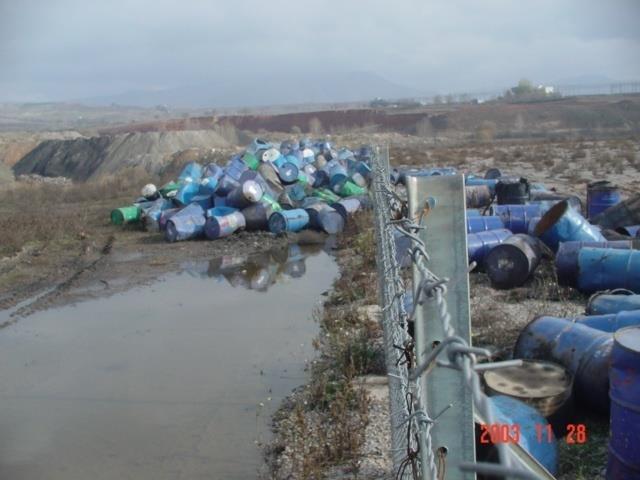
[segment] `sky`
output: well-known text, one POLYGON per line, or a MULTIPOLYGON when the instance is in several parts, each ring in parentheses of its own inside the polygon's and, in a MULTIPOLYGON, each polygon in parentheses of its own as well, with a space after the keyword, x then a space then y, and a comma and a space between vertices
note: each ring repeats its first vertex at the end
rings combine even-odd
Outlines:
POLYGON ((354 72, 372 72, 390 81, 424 93, 477 92, 515 84, 522 77, 540 84, 586 77, 600 77, 620 81, 640 79, 640 0, 539 0, 527 3, 520 0, 61 0, 0 0, 0 101, 59 101, 114 94, 134 90, 151 90, 201 84, 215 78, 255 78, 258 86, 261 73, 272 78, 294 72, 320 76, 354 72))

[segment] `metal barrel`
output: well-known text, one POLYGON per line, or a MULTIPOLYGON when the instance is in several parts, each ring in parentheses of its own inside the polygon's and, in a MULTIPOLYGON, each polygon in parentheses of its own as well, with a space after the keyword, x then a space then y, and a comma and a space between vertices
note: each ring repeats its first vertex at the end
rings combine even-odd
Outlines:
POLYGON ((609 407, 608 389, 609 385, 608 372, 611 350, 613 343, 613 336, 609 333, 604 332, 561 318, 542 316, 533 320, 521 331, 514 348, 514 358, 535 359, 552 361, 561 364, 574 375, 574 382, 575 398, 577 402, 583 402, 600 412, 607 412, 609 407))
POLYGON ((280 212, 276 212, 271 215, 269 219, 269 230, 273 233, 278 234, 286 231, 291 232, 296 232, 301 230, 307 226, 309 222, 309 214, 303 209, 293 209, 291 210, 284 210, 280 212))
POLYGON ((343 218, 346 222, 349 216, 353 214, 358 211, 361 207, 361 202, 356 198, 345 198, 337 202, 330 204, 330 206, 336 210, 343 218))
POLYGON ((495 188, 498 182, 498 179, 486 179, 478 177, 472 176, 465 176, 465 186, 477 186, 482 185, 487 186, 492 194, 495 192, 495 188))
POLYGON ((490 215, 499 216, 501 217, 506 228, 510 230, 514 233, 528 233, 529 228, 529 224, 532 218, 541 217, 544 213, 545 209, 543 205, 537 204, 530 204, 528 205, 500 205, 492 206, 489 210, 490 215))
POLYGON ((640 310, 640 295, 631 292, 623 289, 622 290, 604 291, 593 294, 586 305, 586 315, 601 315, 621 312, 622 311, 627 311, 640 310))
POLYGON ((535 228, 539 222, 541 217, 533 217, 529 219, 529 221, 526 233, 531 236, 534 236, 535 228))
POLYGON ((638 237, 640 233, 640 225, 631 225, 633 226, 620 227, 615 229, 615 231, 621 234, 631 237, 638 237))
POLYGON ((486 256, 484 262, 484 267, 490 279, 492 286, 497 288, 506 289, 521 286, 533 273, 537 267, 540 261, 542 253, 539 241, 535 238, 525 234, 517 234, 511 236, 498 245, 491 249, 486 256))
POLYGON ((484 178, 487 179, 497 179, 501 177, 502 176, 502 172, 497 168, 489 168, 485 173, 484 178))
POLYGON ((495 187, 495 191, 497 199, 497 203, 500 205, 526 204, 529 200, 530 196, 530 189, 528 181, 521 177, 519 180, 499 180, 495 187))
POLYGON ((268 230, 269 207, 262 203, 257 203, 240 210, 245 219, 245 228, 249 231, 264 231, 268 230))
POLYGON ((239 186, 229 192, 226 198, 226 205, 240 209, 256 203, 262 198, 264 191, 261 185, 257 182, 253 180, 246 180, 239 186))
POLYGON ((482 232, 468 234, 467 239, 468 255, 470 263, 474 261, 480 266, 482 266, 485 257, 492 248, 501 243, 509 237, 512 236, 512 232, 506 229, 499 229, 482 232))
POLYGON ((640 478, 640 326, 623 328, 614 334, 614 343, 611 355, 611 367, 609 372, 610 384, 609 396, 611 400, 609 454, 606 474, 606 478, 612 480, 640 478))
POLYGON ((572 399, 573 377, 567 369, 560 365, 552 362, 537 360, 523 360, 522 365, 485 371, 483 375, 487 393, 491 395, 505 395, 521 401, 533 407, 552 424, 554 431, 563 436, 567 433, 566 426, 572 419, 573 404, 572 399))
POLYGON ((598 181, 587 184, 587 218, 591 219, 600 213, 621 202, 621 195, 617 186, 607 181, 598 181))
POLYGON ((478 208, 487 206, 491 203, 492 195, 490 190, 487 185, 466 185, 465 188, 465 194, 466 206, 469 208, 478 208))
MULTIPOLYGON (((518 444, 541 464, 550 474, 555 475, 558 469, 558 449, 555 437, 549 442, 540 440, 540 429, 544 430, 548 423, 535 408, 509 396, 498 395, 488 398, 495 420, 494 425, 518 425, 519 432, 518 444)), ((491 429, 490 424, 486 427, 491 429)))
POLYGON ((604 228, 613 229, 629 225, 635 225, 640 224, 640 193, 611 207, 590 219, 595 224, 599 225, 604 228))
POLYGON ((199 194, 199 183, 189 182, 187 183, 183 183, 177 191, 174 198, 176 202, 180 205, 185 206, 191 203, 193 197, 199 194))
POLYGON ((122 225, 122 224, 138 222, 140 220, 142 211, 140 207, 136 206, 126 206, 128 207, 123 207, 112 210, 110 214, 111 223, 115 225, 122 225))
POLYGON ((207 238, 212 240, 214 239, 226 237, 245 227, 246 223, 245 216, 239 211, 238 211, 222 216, 214 216, 207 218, 204 228, 204 232, 207 238))
POLYGON ((560 194, 555 192, 539 191, 532 191, 530 195, 530 202, 543 202, 543 206, 546 203, 549 209, 553 204, 566 200, 570 205, 572 207, 582 213, 582 203, 579 197, 572 195, 568 195, 560 194))
POLYGON ((309 226, 314 229, 324 231, 330 234, 335 234, 341 232, 344 228, 345 221, 342 215, 332 207, 323 202, 310 205, 305 209, 309 215, 309 226))
POLYGON ((569 206, 569 203, 565 200, 555 205, 544 214, 536 226, 534 234, 538 237, 554 251, 557 251, 560 242, 573 241, 605 241, 606 239, 598 229, 587 221, 581 214, 569 206))
POLYGON ((558 280, 561 285, 570 286, 577 286, 579 269, 578 264, 579 253, 582 248, 589 247, 630 250, 634 248, 634 242, 630 240, 617 240, 619 241, 589 242, 575 241, 561 242, 556 253, 555 262, 558 280))
POLYGON ((475 217, 467 217, 467 233, 474 233, 491 230, 501 229, 505 228, 502 218, 498 216, 479 216, 475 217))
POLYGON ((576 317, 575 322, 601 331, 613 333, 622 328, 640 325, 640 310, 634 310, 630 311, 621 311, 617 313, 576 317))
POLYGON ((578 275, 577 288, 584 292, 593 292, 604 290, 622 288, 627 289, 635 293, 640 293, 640 250, 630 250, 584 247, 578 252, 578 275))
POLYGON ((158 221, 158 225, 159 231, 163 232, 166 230, 166 226, 169 219, 170 219, 177 213, 182 209, 179 208, 174 208, 172 209, 164 210, 161 214, 158 221))
POLYGON ((205 210, 199 205, 194 203, 187 206, 172 216, 167 222, 165 232, 165 239, 170 242, 186 240, 201 236, 204 230, 205 220, 205 210))

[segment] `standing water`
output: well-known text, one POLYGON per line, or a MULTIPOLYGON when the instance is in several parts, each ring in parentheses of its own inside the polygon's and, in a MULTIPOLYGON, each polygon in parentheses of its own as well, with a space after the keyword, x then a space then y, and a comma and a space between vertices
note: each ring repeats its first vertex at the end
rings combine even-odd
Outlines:
POLYGON ((337 267, 327 253, 303 251, 295 246, 285 253, 261 254, 248 259, 230 257, 186 264, 183 271, 167 275, 155 284, 113 296, 34 314, 0 331, 0 478, 13 480, 190 479, 254 479, 262 463, 258 443, 268 440, 270 415, 286 395, 305 381, 304 362, 313 356, 311 342, 318 329, 310 315, 337 274, 337 267))

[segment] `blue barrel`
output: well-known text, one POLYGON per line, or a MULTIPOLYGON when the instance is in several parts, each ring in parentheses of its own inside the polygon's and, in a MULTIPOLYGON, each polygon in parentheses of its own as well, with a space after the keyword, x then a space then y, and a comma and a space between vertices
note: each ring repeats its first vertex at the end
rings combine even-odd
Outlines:
POLYGON ((174 198, 177 203, 184 206, 189 204, 192 200, 199 192, 199 184, 194 182, 189 182, 187 183, 183 183, 177 191, 174 198))
POLYGON ((615 205, 595 216, 590 220, 595 224, 607 229, 614 229, 628 225, 635 225, 640 224, 640 194, 636 194, 630 198, 615 205))
POLYGON ((202 176, 203 171, 202 167, 199 163, 195 162, 188 162, 183 168, 178 177, 178 182, 191 182, 198 183, 202 176))
POLYGON ((173 202, 164 198, 160 198, 152 203, 153 204, 142 212, 142 220, 146 230, 151 231, 159 231, 159 222, 162 212, 169 209, 173 206, 173 202))
POLYGON ((557 251, 560 242, 573 241, 606 241, 606 239, 601 233, 599 229, 592 225, 578 212, 569 206, 569 203, 565 200, 555 205, 544 214, 536 226, 534 233, 537 236, 554 251, 557 251))
POLYGON ((170 242, 180 241, 200 237, 204 231, 205 219, 205 213, 203 208, 196 203, 192 203, 175 214, 167 221, 165 232, 165 239, 170 242))
POLYGON ((212 217, 220 217, 231 214, 237 211, 239 209, 232 207, 223 206, 214 207, 209 209, 204 213, 207 218, 212 217))
POLYGON ((196 203, 201 206, 204 210, 206 210, 213 207, 213 197, 210 195, 202 195, 198 194, 200 195, 193 196, 190 203, 196 203))
POLYGON ((286 185, 294 183, 298 180, 299 170, 296 165, 285 161, 282 165, 277 168, 277 173, 282 183, 286 185))
POLYGON ((512 235, 511 231, 504 229, 500 229, 468 234, 467 240, 469 263, 475 261, 480 266, 482 266, 485 257, 491 249, 505 240, 512 235))
POLYGON ((600 181, 591 183, 587 187, 587 218, 591 219, 598 214, 621 202, 621 195, 616 185, 614 185, 607 181, 600 181))
POLYGON ((633 226, 620 227, 616 229, 616 233, 617 232, 630 237, 639 237, 640 231, 640 225, 631 225, 633 226))
POLYGON ((205 177, 200 181, 199 190, 198 194, 203 195, 207 195, 211 196, 216 192, 218 185, 219 180, 215 177, 205 177))
POLYGON ((475 233, 492 230, 501 229, 505 228, 502 218, 498 216, 479 216, 475 217, 467 217, 467 233, 475 233))
POLYGON ((467 208, 466 211, 466 217, 469 218, 476 217, 480 217, 482 216, 482 212, 478 209, 473 209, 467 208))
POLYGON ((289 232, 296 232, 305 228, 309 222, 309 214, 303 209, 294 209, 290 210, 284 210, 280 212, 276 212, 271 215, 269 219, 269 230, 273 233, 278 234, 286 231, 289 232))
POLYGON ((245 219, 246 227, 247 231, 268 231, 268 220, 271 208, 263 203, 257 203, 247 207, 242 210, 242 213, 245 219))
POLYGON ((262 186, 256 180, 246 180, 239 186, 229 192, 226 198, 226 205, 240 209, 244 208, 252 204, 259 202, 264 193, 262 186))
POLYGON ((601 331, 613 333, 622 328, 640 325, 640 310, 633 310, 631 311, 621 311, 617 313, 601 315, 594 315, 579 317, 575 319, 575 322, 601 331))
POLYGON ((514 233, 528 233, 529 224, 532 218, 541 217, 544 212, 544 206, 537 204, 530 204, 528 205, 497 205, 490 208, 489 213, 494 216, 499 216, 501 217, 506 228, 510 230, 514 233))
POLYGON ((521 332, 517 340, 512 357, 517 358, 547 360, 561 364, 574 375, 575 401, 585 403, 596 410, 604 413, 608 412, 609 406, 608 390, 609 386, 608 370, 613 340, 612 334, 604 332, 561 318, 541 316, 529 323, 521 332))
POLYGON ((540 428, 545 432, 548 422, 535 408, 509 396, 501 395, 489 397, 489 401, 494 417, 494 424, 503 425, 517 425, 520 432, 518 444, 533 457, 553 475, 557 474, 558 460, 558 451, 556 438, 552 436, 552 441, 548 442, 545 436, 544 441, 540 441, 540 428))
POLYGON ((172 209, 164 210, 161 214, 159 218, 158 225, 160 231, 163 232, 166 230, 166 226, 168 221, 176 214, 182 209, 178 208, 174 208, 172 209))
POLYGON ((529 219, 529 221, 526 233, 531 236, 534 236, 535 228, 539 222, 541 217, 533 217, 529 219))
POLYGON ((579 253, 582 248, 589 247, 630 250, 634 248, 634 242, 630 240, 617 240, 615 241, 593 242, 587 242, 573 241, 560 243, 556 256, 555 263, 557 272, 558 280, 561 285, 577 287, 579 270, 578 263, 579 253))
POLYGON ((330 180, 330 187, 333 188, 337 185, 345 182, 348 178, 348 173, 345 167, 336 161, 328 164, 329 168, 327 170, 330 180))
POLYGON ((342 231, 344 228, 345 221, 342 215, 336 210, 325 203, 321 202, 318 202, 310 205, 305 209, 309 215, 309 226, 314 229, 324 231, 329 234, 336 234, 342 231))
POLYGON ((244 216, 240 211, 237 211, 220 217, 214 216, 207 218, 204 227, 204 232, 207 238, 212 240, 229 236, 235 232, 245 227, 246 223, 244 216))
POLYGON ((341 215, 346 222, 349 216, 352 215, 362 208, 362 203, 359 199, 354 197, 346 198, 341 200, 330 205, 334 209, 341 215))
POLYGON ((241 155, 236 155, 230 159, 226 166, 225 171, 225 176, 229 177, 233 179, 237 182, 240 182, 240 180, 242 173, 249 169, 244 161, 242 160, 241 155))
POLYGON ((616 292, 615 290, 610 292, 606 291, 596 293, 590 298, 586 308, 586 315, 601 315, 621 312, 622 311, 627 311, 640 310, 640 295, 634 294, 630 291, 624 290, 616 292))
POLYGON ((627 289, 635 293, 640 293, 640 250, 627 250, 585 247, 578 252, 578 275, 577 288, 584 292, 593 292, 621 288, 627 289))
POLYGON ((611 401, 609 455, 607 467, 606 478, 612 480, 640 479, 640 327, 629 327, 618 331, 614 336, 614 343, 611 356, 610 381, 610 395, 611 401))
POLYGON ((284 157, 286 163, 290 163, 294 165, 299 169, 302 167, 301 162, 297 155, 292 154, 288 154, 284 157))
POLYGON ((523 285, 527 279, 531 276, 539 264, 542 254, 539 240, 526 234, 514 234, 490 250, 484 261, 484 266, 493 287, 504 289, 513 288, 523 285))
POLYGON ((223 170, 220 166, 215 163, 210 163, 205 166, 203 173, 203 178, 214 178, 217 184, 224 174, 223 170))
POLYGON ((502 172, 497 168, 489 168, 485 173, 484 178, 487 179, 498 179, 502 176, 502 172))
POLYGON ((565 200, 569 203, 570 206, 579 212, 582 212, 582 203, 579 197, 572 195, 565 195, 552 192, 532 192, 530 196, 530 204, 536 203, 544 206, 544 212, 551 208, 555 204, 565 200))

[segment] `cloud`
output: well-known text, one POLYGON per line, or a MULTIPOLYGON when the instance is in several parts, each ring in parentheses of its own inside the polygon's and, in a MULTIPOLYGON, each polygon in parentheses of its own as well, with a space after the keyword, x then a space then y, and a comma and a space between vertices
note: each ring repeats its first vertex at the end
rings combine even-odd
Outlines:
POLYGON ((620 80, 640 78, 640 3, 633 0, 541 0, 535 3, 501 0, 430 0, 305 0, 275 0, 268 2, 257 0, 114 0, 107 2, 88 2, 84 0, 24 0, 20 2, 0 1, 0 98, 43 96, 54 100, 116 93, 129 89, 185 86, 214 78, 255 77, 257 86, 263 73, 286 75, 291 72, 314 72, 320 75, 338 75, 342 72, 370 71, 402 84, 425 91, 460 91, 507 86, 525 75, 539 82, 580 75, 601 75, 620 80))

